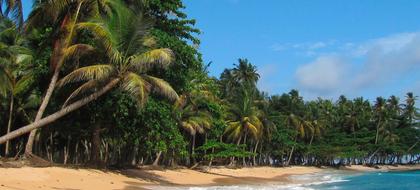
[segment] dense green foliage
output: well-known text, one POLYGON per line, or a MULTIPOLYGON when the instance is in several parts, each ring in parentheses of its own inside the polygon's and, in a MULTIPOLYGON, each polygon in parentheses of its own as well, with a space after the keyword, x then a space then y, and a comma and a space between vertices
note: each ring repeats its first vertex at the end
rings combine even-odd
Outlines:
POLYGON ((231 68, 224 71, 218 79, 209 76, 198 49, 200 31, 194 27, 195 21, 182 12, 184 7, 181 0, 127 0, 123 1, 87 0, 66 1, 37 1, 27 21, 22 24, 19 3, 3 4, 0 26, 0 133, 7 136, 11 131, 23 129, 31 125, 38 125, 39 130, 34 133, 33 148, 25 150, 29 130, 2 143, 0 155, 10 157, 29 157, 33 153, 52 162, 77 165, 92 164, 98 166, 130 166, 148 164, 171 166, 203 164, 208 165, 223 164, 248 166, 253 165, 324 165, 420 163, 420 117, 415 104, 417 96, 409 92, 403 100, 393 96, 388 98, 378 97, 374 102, 361 98, 349 99, 342 95, 335 101, 320 98, 316 100, 305 101, 295 89, 280 95, 269 96, 258 90, 257 83, 260 77, 256 67, 246 59, 241 59, 231 68), (56 76, 57 85, 48 84, 56 76), (68 111, 73 104, 81 106, 68 111), (52 88, 49 100, 45 98, 52 88), (40 109, 45 102, 45 110, 40 109), (66 113, 53 118, 58 113, 66 113))

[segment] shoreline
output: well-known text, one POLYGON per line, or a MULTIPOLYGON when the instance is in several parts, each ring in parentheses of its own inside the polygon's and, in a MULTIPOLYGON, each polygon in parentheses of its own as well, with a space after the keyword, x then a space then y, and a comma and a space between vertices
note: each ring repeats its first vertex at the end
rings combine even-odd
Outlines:
POLYGON ((386 171, 397 171, 420 170, 420 164, 415 165, 381 166, 377 169, 359 165, 347 166, 337 169, 329 167, 321 168, 306 166, 276 167, 254 167, 233 169, 229 169, 225 167, 215 167, 207 171, 202 171, 186 169, 147 169, 147 167, 136 169, 129 169, 117 171, 107 171, 91 169, 77 169, 58 167, 36 168, 31 167, 13 168, 0 168, 0 190, 5 189, 106 189, 133 190, 147 190, 154 187, 202 187, 215 186, 238 185, 277 184, 293 184, 294 182, 288 177, 303 175, 321 173, 331 171, 346 171, 363 172, 386 171))

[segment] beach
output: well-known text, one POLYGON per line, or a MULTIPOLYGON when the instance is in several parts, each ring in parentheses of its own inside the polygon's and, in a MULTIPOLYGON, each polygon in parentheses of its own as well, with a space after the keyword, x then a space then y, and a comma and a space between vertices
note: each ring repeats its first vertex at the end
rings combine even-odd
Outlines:
MULTIPOLYGON (((0 168, 0 189, 32 190, 33 189, 60 189, 73 190, 78 189, 82 190, 89 189, 136 190, 153 189, 153 187, 162 186, 209 186, 232 185, 281 183, 285 184, 290 183, 294 183, 287 177, 291 175, 299 175, 319 173, 334 170, 330 168, 323 169, 315 167, 292 166, 283 168, 267 167, 241 168, 239 169, 215 168, 205 171, 185 169, 131 169, 116 171, 109 171, 90 169, 79 169, 58 167, 36 168, 31 167, 13 168, 0 168)), ((419 165, 413 166, 382 166, 380 170, 411 170, 420 169, 419 165)), ((346 170, 363 171, 375 171, 379 170, 363 166, 345 167, 346 170)))

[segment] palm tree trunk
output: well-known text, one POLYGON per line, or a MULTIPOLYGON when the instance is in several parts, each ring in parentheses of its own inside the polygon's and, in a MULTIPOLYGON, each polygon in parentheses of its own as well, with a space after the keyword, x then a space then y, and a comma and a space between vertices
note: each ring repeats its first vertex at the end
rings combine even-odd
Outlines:
MULTIPOLYGON (((247 150, 246 149, 247 134, 245 134, 243 144, 244 142, 244 146, 243 151, 247 150)), ((246 166, 246 158, 244 157, 242 158, 243 166, 246 166)))
POLYGON ((378 143, 379 131, 380 124, 381 122, 381 118, 379 118, 378 123, 376 128, 376 132, 375 143, 376 145, 378 143))
POLYGON ((92 140, 91 151, 90 161, 92 165, 93 166, 98 168, 101 166, 100 151, 100 146, 101 142, 100 135, 101 128, 100 127, 100 123, 98 122, 96 123, 95 123, 93 128, 92 131, 92 137, 91 142, 92 140))
MULTIPOLYGON (((14 100, 14 98, 13 93, 10 98, 11 98, 10 102, 9 117, 7 129, 7 134, 9 134, 11 130, 12 123, 13 117, 14 100)), ((6 141, 5 150, 5 156, 7 157, 9 154, 10 145, 10 141, 6 141)))
POLYGON ((197 162, 196 161, 194 154, 195 154, 195 147, 196 139, 196 135, 195 133, 192 137, 192 141, 191 154, 192 161, 193 165, 197 162))
MULTIPOLYGON (((62 64, 63 64, 64 58, 60 53, 56 53, 60 55, 57 60, 55 59, 51 60, 52 64, 50 65, 54 65, 54 73, 53 75, 45 96, 44 97, 35 119, 35 123, 41 120, 47 106, 56 86, 62 64)), ((25 155, 31 155, 33 151, 33 146, 37 129, 35 128, 36 129, 32 130, 29 136, 25 149, 25 155)), ((66 42, 70 41, 69 39, 73 35, 74 29, 74 27, 77 21, 83 1, 81 1, 78 5, 74 21, 74 25, 73 26, 70 30, 70 34, 67 35, 66 42)), ((67 27, 67 24, 69 16, 70 15, 66 15, 64 21, 63 19, 61 27, 62 29, 66 27, 67 27)), ((60 51, 62 50, 57 50, 55 47, 55 51, 60 51)), ((61 43, 58 41, 56 41, 56 43, 61 43)))
MULTIPOLYGON (((232 166, 234 163, 235 158, 236 157, 232 156, 230 161, 229 166, 232 166)), ((237 141, 237 145, 238 147, 242 139, 242 135, 240 135, 237 141)))
POLYGON ((158 166, 159 161, 162 154, 162 151, 159 151, 156 155, 156 159, 154 161, 152 165, 154 166, 158 166))
POLYGON ((259 141, 258 139, 255 145, 253 153, 254 153, 253 158, 253 165, 256 166, 257 165, 256 160, 256 154, 259 143, 259 141))
MULTIPOLYGON (((50 83, 46 93, 40 106, 37 113, 34 123, 35 123, 42 119, 43 113, 44 113, 47 106, 57 83, 59 75, 59 71, 57 68, 54 72, 53 76, 50 83)), ((31 131, 25 148, 25 155, 30 155, 32 154, 33 146, 37 129, 35 129, 31 131)))
MULTIPOLYGON (((289 166, 291 160, 295 147, 295 145, 293 145, 288 158, 287 163, 286 161, 286 166, 289 166)), ((295 144, 297 141, 297 135, 295 138, 295 144)))
POLYGON ((288 159, 286 163, 286 166, 289 166, 291 160, 295 147, 295 145, 293 145, 290 153, 288 159))
POLYGON ((121 79, 114 79, 111 81, 105 86, 100 90, 82 99, 77 101, 50 115, 38 121, 15 130, 8 134, 0 137, 0 144, 4 144, 7 141, 13 139, 29 132, 35 129, 37 129, 51 123, 72 112, 87 104, 96 99, 115 87, 121 79))

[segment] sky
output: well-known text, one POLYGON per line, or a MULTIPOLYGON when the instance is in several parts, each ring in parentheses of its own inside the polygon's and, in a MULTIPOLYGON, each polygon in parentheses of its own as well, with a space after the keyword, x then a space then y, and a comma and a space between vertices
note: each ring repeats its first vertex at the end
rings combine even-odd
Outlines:
MULTIPOLYGON (((371 100, 378 96, 385 96, 396 95, 403 98, 405 93, 411 91, 420 96, 420 0, 351 0, 345 1, 327 0, 215 0, 184 0, 185 11, 189 17, 197 20, 196 26, 203 32, 198 36, 201 40, 200 47, 205 63, 212 62, 209 70, 211 75, 218 77, 225 68, 232 68, 239 58, 246 58, 256 66, 261 77, 258 83, 260 89, 273 95, 287 92, 293 89, 299 90, 305 99, 314 99, 320 97, 331 99, 336 99, 341 93, 351 98, 363 96, 371 100)), ((25 1, 25 14, 29 12, 30 8, 29 1, 25 1)))

